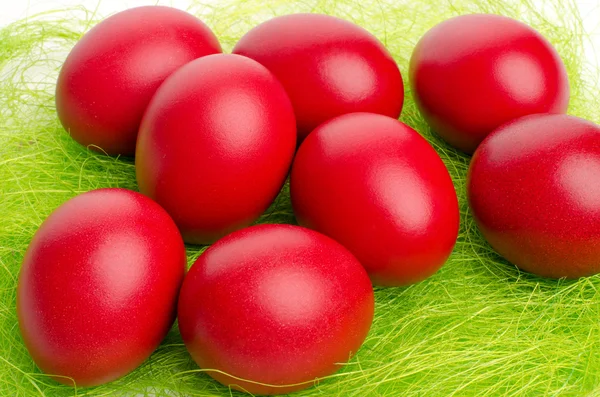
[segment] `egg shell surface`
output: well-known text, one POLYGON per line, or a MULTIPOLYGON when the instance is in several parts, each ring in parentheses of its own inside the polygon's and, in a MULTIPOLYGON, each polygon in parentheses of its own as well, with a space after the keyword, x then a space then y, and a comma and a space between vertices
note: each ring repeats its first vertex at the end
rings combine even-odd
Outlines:
POLYGON ((276 17, 257 26, 244 35, 236 45, 233 52, 256 60, 276 75, 287 91, 294 107, 298 125, 298 140, 302 141, 318 125, 334 117, 351 112, 374 112, 398 118, 402 109, 404 97, 403 80, 397 65, 385 46, 366 30, 348 21, 328 15, 300 13, 276 17))
POLYGON ((296 147, 295 119, 289 98, 273 74, 257 62, 238 55, 218 54, 201 58, 186 65, 169 77, 156 93, 143 119, 138 140, 136 158, 136 172, 140 191, 154 199, 166 209, 178 225, 186 242, 198 244, 211 243, 229 233, 251 224, 267 209, 279 192, 287 176, 296 147))
POLYGON ((293 165, 290 186, 293 209, 300 224, 328 235, 345 246, 359 259, 376 285, 389 286, 407 285, 421 281, 435 273, 451 254, 457 238, 459 223, 458 202, 452 181, 444 164, 430 144, 413 129, 395 119, 382 115, 366 113, 354 113, 338 117, 323 124, 310 134, 300 147, 293 165))
POLYGON ((524 23, 504 16, 485 14, 470 14, 449 19, 429 30, 420 40, 414 50, 410 61, 409 78, 412 92, 417 106, 432 129, 451 145, 465 153, 472 153, 486 136, 504 123, 523 116, 539 113, 565 113, 569 102, 570 91, 566 69, 558 53, 542 35, 524 23))
POLYGON ((38 367, 59 382, 80 387, 94 386, 114 380, 132 371, 151 355, 166 335, 175 319, 177 298, 186 267, 186 258, 184 244, 176 226, 167 213, 154 202, 139 193, 123 189, 109 188, 84 193, 64 203, 46 219, 35 234, 24 257, 17 288, 17 312, 19 325, 24 343, 38 367))
POLYGON ((367 274, 354 256, 338 243, 321 234, 298 226, 265 224, 251 227, 230 234, 207 249, 194 264, 185 279, 179 299, 178 320, 182 337, 195 362, 211 376, 223 384, 255 394, 283 394, 310 387, 316 379, 334 373, 358 351, 371 326, 374 310, 373 290, 367 274))
POLYGON ((577 117, 565 115, 533 115, 516 120, 501 127, 487 137, 474 154, 469 170, 467 182, 469 204, 474 218, 482 234, 494 249, 509 261, 526 271, 545 277, 558 278, 577 278, 600 273, 600 126, 577 117))
POLYGON ((130 9, 116 14, 99 23, 83 36, 71 51, 61 69, 56 88, 56 107, 59 118, 66 131, 79 143, 92 149, 111 155, 133 156, 140 122, 147 106, 156 90, 167 77, 184 64, 202 56, 221 52, 221 47, 216 37, 204 23, 194 16, 178 9, 160 6, 145 6, 130 9))

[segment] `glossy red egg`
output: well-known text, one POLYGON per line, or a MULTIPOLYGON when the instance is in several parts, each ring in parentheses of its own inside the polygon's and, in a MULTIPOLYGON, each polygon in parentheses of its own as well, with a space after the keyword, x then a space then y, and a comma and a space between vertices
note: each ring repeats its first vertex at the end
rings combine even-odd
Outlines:
POLYGON ((408 285, 422 280, 434 274, 444 263, 452 251, 457 238, 459 222, 459 212, 456 194, 450 177, 441 159, 427 141, 407 125, 386 116, 364 113, 355 113, 342 116, 325 123, 312 132, 300 147, 293 165, 291 176, 291 197, 294 210, 299 223, 332 237, 351 251, 364 266, 375 284, 386 286, 408 285))
POLYGON ((122 189, 101 189, 82 194, 64 203, 45 220, 34 236, 24 258, 17 289, 17 314, 24 343, 38 367, 59 382, 80 387, 93 386, 112 381, 132 371, 151 355, 168 332, 175 318, 178 292, 183 279, 186 263, 185 250, 182 239, 174 223, 163 209, 142 194, 122 189))
POLYGON ((290 96, 296 114, 299 140, 303 139, 320 124, 334 117, 351 112, 372 112, 398 118, 402 109, 404 94, 402 77, 394 60, 382 43, 366 30, 352 23, 329 15, 313 14, 294 14, 274 18, 257 26, 244 35, 234 48, 233 52, 254 59, 264 65, 277 76, 290 96))
POLYGON ((600 127, 588 121, 567 115, 535 115, 514 121, 493 132, 479 147, 473 157, 468 176, 468 196, 473 215, 482 234, 496 251, 521 269, 542 276, 556 278, 576 278, 600 273, 600 127))
POLYGON ((546 39, 529 26, 507 17, 487 14, 473 14, 452 18, 436 26, 425 34, 417 45, 411 58, 409 76, 413 94, 418 107, 431 128, 452 146, 467 153, 472 153, 483 139, 497 127, 518 117, 538 113, 565 113, 569 100, 569 86, 565 66, 556 51, 546 39))
POLYGON ((282 86, 268 70, 251 59, 236 55, 219 54, 201 58, 186 65, 167 79, 157 92, 144 116, 139 135, 136 157, 137 178, 141 192, 153 198, 167 210, 178 225, 186 242, 200 244, 211 243, 230 232, 249 225, 265 211, 279 192, 286 178, 295 151, 296 139, 295 121, 291 104, 282 86))
POLYGON ((135 150, 136 138, 142 116, 153 94, 166 77, 183 65, 201 56, 221 52, 221 47, 216 37, 202 21, 183 11, 168 7, 146 6, 127 10, 111 16, 87 32, 72 50, 61 69, 56 88, 56 105, 59 118, 67 132, 81 144, 111 155, 133 156, 135 150))
POLYGON ((356 258, 340 244, 321 234, 301 227, 289 225, 258 225, 232 233, 211 246, 194 264, 184 281, 179 300, 178 313, 179 328, 183 339, 194 360, 211 376, 225 385, 254 394, 282 394, 310 387, 317 378, 332 374, 356 353, 369 331, 374 314, 374 295, 368 276, 356 258))

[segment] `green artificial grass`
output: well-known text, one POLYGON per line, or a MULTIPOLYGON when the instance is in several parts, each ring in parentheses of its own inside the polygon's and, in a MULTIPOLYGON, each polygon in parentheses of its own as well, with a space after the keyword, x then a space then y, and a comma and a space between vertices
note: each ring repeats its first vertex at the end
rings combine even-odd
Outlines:
MULTIPOLYGON (((432 134, 416 110, 407 84, 406 101, 401 119, 429 139, 450 170, 460 200, 461 226, 458 242, 450 260, 437 274, 422 283, 404 288, 376 288, 376 315, 371 332, 359 353, 339 372, 295 396, 572 396, 600 395, 600 275, 576 281, 546 280, 521 272, 494 253, 479 234, 470 215, 465 198, 465 177, 469 160, 432 134)), ((136 188, 133 160, 98 155, 72 141, 59 124, 54 107, 54 84, 61 62, 82 33, 96 23, 99 16, 82 9, 70 9, 38 15, 0 29, 0 396, 212 396, 241 395, 215 382, 192 362, 175 327, 143 367, 118 381, 91 389, 75 389, 55 383, 36 368, 24 346, 18 329, 15 307, 15 289, 21 261, 30 239, 50 211, 76 194, 100 187, 136 188)), ((301 11, 330 13, 360 24, 382 40, 397 60, 406 80, 408 61, 415 43, 429 28, 448 17, 471 12, 498 13, 526 21, 547 37, 556 47, 567 65, 572 91, 570 113, 600 122, 600 93, 597 68, 583 63, 583 43, 586 38, 573 0, 520 1, 508 0, 401 0, 274 1, 248 0, 222 3, 214 7, 197 3, 189 9, 213 28, 227 52, 250 27, 273 16, 301 11)), ((261 222, 294 222, 287 186, 271 209, 261 218, 261 222)), ((190 265, 203 248, 189 246, 190 265)))

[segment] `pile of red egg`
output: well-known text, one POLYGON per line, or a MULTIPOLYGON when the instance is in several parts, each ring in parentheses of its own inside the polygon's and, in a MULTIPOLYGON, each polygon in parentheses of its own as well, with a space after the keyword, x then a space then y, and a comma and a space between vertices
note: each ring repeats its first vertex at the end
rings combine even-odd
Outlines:
MULTIPOLYGON (((87 33, 68 55, 57 83, 56 102, 59 118, 70 135, 82 144, 112 155, 134 156, 140 193, 121 189, 102 189, 82 194, 59 207, 38 229, 25 256, 18 287, 18 316, 24 342, 38 366, 60 382, 91 387, 126 375, 148 358, 168 332, 177 314, 180 333, 193 359, 220 383, 257 394, 283 393, 308 387, 315 379, 331 374, 358 350, 369 330, 375 309, 372 285, 401 286, 419 282, 435 273, 451 254, 459 231, 459 209, 453 183, 439 155, 415 130, 398 121, 404 98, 402 74, 386 48, 367 31, 347 21, 326 15, 300 14, 277 17, 250 30, 229 54, 222 54, 217 38, 200 20, 184 12, 166 7, 141 7, 113 15, 87 33), (291 170, 291 202, 300 225, 251 225, 273 202, 291 170), (187 273, 184 243, 211 244, 187 273)), ((455 148, 474 155, 468 178, 469 204, 482 233, 500 254, 527 271, 550 277, 580 277, 600 271, 600 127, 565 114, 570 93, 566 73, 558 54, 540 34, 520 22, 496 15, 467 15, 448 20, 429 31, 416 46, 410 65, 410 82, 417 105, 432 129, 455 148)))

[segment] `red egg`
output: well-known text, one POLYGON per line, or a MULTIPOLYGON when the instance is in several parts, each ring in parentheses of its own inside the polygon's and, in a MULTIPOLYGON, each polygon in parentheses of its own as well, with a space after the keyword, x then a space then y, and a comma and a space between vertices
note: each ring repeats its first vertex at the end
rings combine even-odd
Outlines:
POLYGON ((38 367, 59 382, 80 387, 99 385, 121 377, 133 370, 149 357, 169 331, 175 317, 178 292, 184 276, 186 261, 184 245, 176 226, 165 211, 152 201, 141 194, 123 189, 101 189, 82 194, 66 202, 50 215, 35 234, 25 255, 17 288, 17 314, 24 343, 38 367))
POLYGON ((294 14, 274 18, 250 30, 236 45, 233 52, 256 60, 273 72, 284 86, 293 104, 297 120, 299 141, 303 139, 320 124, 334 117, 351 112, 373 112, 397 118, 401 113, 404 96, 403 82, 399 69, 389 52, 374 36, 364 29, 347 21, 327 15, 313 14, 294 14))
POLYGON ((86 33, 69 54, 61 70, 56 87, 56 104, 58 115, 64 127, 76 141, 85 146, 114 155, 132 156, 135 151, 136 138, 141 118, 153 94, 166 77, 183 65, 201 56, 221 52, 221 48, 216 37, 204 23, 190 14, 173 8, 157 6, 149 6, 130 9, 111 16, 86 33))
POLYGON ((514 121, 493 132, 480 146, 474 154, 469 171, 467 184, 469 201, 473 215, 482 234, 496 251, 521 269, 542 276, 556 278, 576 278, 600 273, 600 127, 588 121, 565 115, 535 115, 514 121))
POLYGON ((193 265, 184 281, 179 300, 178 313, 179 328, 183 339, 194 360, 211 376, 225 385, 254 394, 283 394, 311 386, 316 379, 332 374, 356 353, 369 331, 374 314, 374 295, 368 276, 355 257, 341 245, 323 235, 304 228, 288 225, 258 225, 232 233, 211 246, 193 265))
POLYGON ((537 31, 518 21, 503 16, 484 14, 475 14, 456 17, 439 24, 425 34, 415 48, 410 63, 410 81, 415 101, 431 128, 452 146, 467 153, 472 153, 483 139, 497 127, 518 117, 538 113, 565 113, 569 100, 569 86, 565 66, 554 48, 537 31))
POLYGON ((255 61, 241 56, 219 54, 201 58, 183 67, 166 80, 157 92, 144 117, 140 130, 136 155, 137 178, 141 192, 153 198, 167 210, 178 225, 186 242, 202 244, 211 242, 233 231, 249 225, 265 211, 279 192, 286 178, 295 149, 296 141, 295 121, 291 104, 282 86, 268 70, 255 61))
POLYGON ((293 165, 291 176, 291 197, 294 210, 299 223, 330 236, 348 248, 364 266, 375 284, 386 286, 408 285, 422 280, 434 274, 444 263, 452 251, 457 238, 459 222, 459 212, 456 194, 450 177, 441 159, 427 141, 407 125, 386 116, 364 113, 355 113, 342 116, 325 123, 312 132, 300 147, 293 165))

